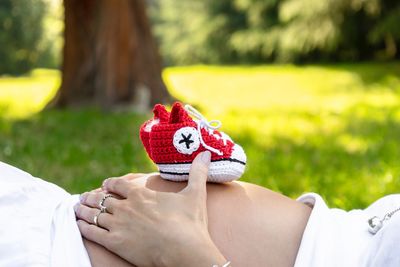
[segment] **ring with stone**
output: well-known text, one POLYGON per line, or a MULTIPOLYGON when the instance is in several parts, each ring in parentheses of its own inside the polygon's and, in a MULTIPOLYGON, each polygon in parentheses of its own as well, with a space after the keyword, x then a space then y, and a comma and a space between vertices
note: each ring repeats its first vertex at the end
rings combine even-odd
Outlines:
POLYGON ((99 206, 101 211, 106 212, 108 211, 105 209, 107 209, 104 205, 105 200, 110 197, 114 197, 110 194, 106 194, 106 196, 105 194, 101 200, 100 199, 99 206))

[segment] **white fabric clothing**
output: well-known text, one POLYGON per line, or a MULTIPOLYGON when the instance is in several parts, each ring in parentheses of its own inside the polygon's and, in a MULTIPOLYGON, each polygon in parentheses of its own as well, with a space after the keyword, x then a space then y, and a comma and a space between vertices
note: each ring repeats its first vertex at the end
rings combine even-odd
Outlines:
POLYGON ((46 182, 7 164, 0 162, 0 267, 41 267, 45 266, 56 267, 91 267, 89 258, 76 223, 73 207, 79 200, 78 195, 71 195, 56 185, 46 182))
MULTIPOLYGON (((46 182, 7 164, 0 162, 0 267, 91 267, 90 261, 75 220, 73 207, 79 200, 77 195, 71 195, 56 185, 46 182)), ((348 212, 338 209, 329 209, 319 194, 311 193, 299 197, 298 201, 311 205, 313 208, 304 232, 294 267, 400 267, 400 211, 394 214, 391 219, 385 222, 383 227, 375 236, 368 232, 368 219, 374 216, 383 218, 385 214, 394 210, 400 206, 400 194, 386 196, 380 199, 364 210, 353 210, 348 212)))
POLYGON ((308 193, 298 198, 298 201, 305 203, 313 207, 312 211, 305 229, 295 263, 295 267, 385 267, 400 267, 400 211, 393 214, 390 220, 385 221, 382 229, 374 235, 368 231, 368 221, 371 217, 376 216, 383 218, 385 214, 391 212, 400 207, 400 194, 390 195, 383 197, 364 210, 356 210, 346 211, 339 209, 330 209, 319 195, 314 193, 308 193))

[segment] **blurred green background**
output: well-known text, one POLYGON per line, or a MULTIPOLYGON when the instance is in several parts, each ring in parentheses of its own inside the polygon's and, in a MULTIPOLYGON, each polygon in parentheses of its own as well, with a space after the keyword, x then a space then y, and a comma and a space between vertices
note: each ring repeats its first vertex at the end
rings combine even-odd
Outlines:
MULTIPOLYGON (((248 157, 248 165, 243 180, 258 184, 293 197, 309 191, 315 191, 322 195, 330 205, 342 208, 361 208, 385 194, 397 193, 400 185, 400 67, 398 47, 400 41, 400 2, 384 0, 282 0, 205 0, 199 1, 153 0, 146 2, 154 36, 158 42, 164 66, 162 76, 170 94, 178 100, 195 105, 210 119, 220 119, 223 124, 223 130, 244 147, 248 157)), ((144 151, 138 137, 139 125, 151 116, 151 112, 115 111, 111 112, 92 106, 78 108, 44 109, 60 88, 64 21, 62 1, 46 0, 0 1, 0 145, 0 160, 18 167, 44 179, 55 183, 74 193, 85 191, 98 186, 104 178, 132 172, 147 172, 156 170, 144 151)))

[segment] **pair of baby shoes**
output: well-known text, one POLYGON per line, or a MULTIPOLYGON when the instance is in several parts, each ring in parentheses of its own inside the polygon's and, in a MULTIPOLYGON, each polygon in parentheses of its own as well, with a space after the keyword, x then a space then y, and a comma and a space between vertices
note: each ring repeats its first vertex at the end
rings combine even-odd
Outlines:
POLYGON ((224 133, 217 130, 222 124, 218 121, 208 121, 195 109, 189 105, 184 106, 177 101, 172 107, 171 112, 168 112, 164 106, 159 104, 155 105, 153 110, 154 118, 145 122, 140 129, 140 137, 147 153, 152 160, 157 165, 161 177, 168 180, 177 181, 184 181, 188 179, 191 164, 197 154, 207 150, 211 152, 211 161, 209 169, 208 178, 208 182, 228 182, 240 178, 245 169, 246 161, 246 156, 241 146, 235 144, 229 136, 224 133))

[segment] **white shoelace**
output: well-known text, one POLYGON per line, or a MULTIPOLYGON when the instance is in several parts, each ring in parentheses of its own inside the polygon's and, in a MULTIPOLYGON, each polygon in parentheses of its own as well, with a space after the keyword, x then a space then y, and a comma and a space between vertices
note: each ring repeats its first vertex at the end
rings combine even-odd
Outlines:
POLYGON ((214 134, 214 130, 215 130, 219 129, 222 125, 222 124, 219 120, 215 120, 207 121, 207 119, 196 109, 190 105, 185 105, 185 109, 189 114, 195 118, 196 118, 197 128, 197 129, 199 136, 200 141, 203 146, 210 151, 215 153, 220 156, 222 156, 223 152, 206 144, 203 139, 202 137, 201 130, 203 128, 211 135, 212 135, 218 140, 222 139, 222 140, 225 146, 229 137, 221 133, 221 136, 214 134))

